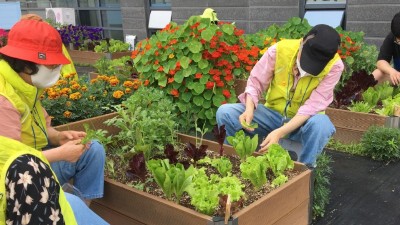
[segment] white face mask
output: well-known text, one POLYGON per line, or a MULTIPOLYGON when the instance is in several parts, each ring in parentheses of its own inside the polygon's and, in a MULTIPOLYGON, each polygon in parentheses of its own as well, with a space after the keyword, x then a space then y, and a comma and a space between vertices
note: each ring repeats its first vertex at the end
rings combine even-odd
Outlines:
POLYGON ((53 86, 58 80, 60 76, 61 66, 62 65, 60 65, 53 69, 50 69, 43 65, 38 65, 38 72, 32 75, 31 76, 32 84, 38 88, 47 88, 53 86))
POLYGON ((297 67, 301 78, 302 77, 309 75, 309 73, 308 73, 302 69, 300 65, 300 61, 299 58, 301 57, 297 57, 296 64, 297 62, 297 67))

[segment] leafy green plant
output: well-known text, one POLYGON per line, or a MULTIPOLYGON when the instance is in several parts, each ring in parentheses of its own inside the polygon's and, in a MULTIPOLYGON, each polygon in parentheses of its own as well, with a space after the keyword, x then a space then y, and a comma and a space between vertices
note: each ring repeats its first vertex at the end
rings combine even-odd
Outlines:
POLYGON ((82 144, 86 144, 92 140, 97 140, 101 143, 106 146, 108 144, 112 142, 110 136, 107 136, 108 131, 104 130, 97 130, 91 129, 89 124, 85 123, 86 124, 83 124, 86 135, 81 141, 82 144))
POLYGON ((251 156, 246 158, 246 161, 241 163, 240 167, 241 173, 243 178, 250 180, 256 190, 260 189, 267 182, 266 171, 268 167, 268 162, 267 162, 265 157, 261 157, 261 156, 257 157, 251 156))
POLYGON ((362 93, 362 99, 370 106, 376 106, 380 98, 380 93, 376 91, 375 90, 373 87, 369 87, 367 90, 362 93))
POLYGON ((359 143, 348 144, 344 144, 339 141, 333 140, 335 139, 330 139, 327 145, 326 144, 326 148, 334 150, 351 154, 356 155, 361 155, 361 156, 365 155, 362 149, 362 145, 359 143))
POLYGON ((210 157, 206 157, 202 159, 197 163, 204 164, 208 164, 217 169, 220 174, 224 177, 228 176, 232 169, 232 164, 228 158, 224 157, 220 157, 211 159, 210 157))
POLYGON ((108 125, 112 125, 122 129, 119 133, 112 137, 122 145, 121 149, 125 152, 130 152, 134 153, 142 151, 144 152, 147 158, 164 150, 164 146, 169 143, 174 145, 176 136, 176 120, 175 111, 176 107, 169 98, 166 97, 163 91, 152 88, 141 87, 131 96, 127 100, 123 102, 123 106, 116 106, 116 109, 118 116, 105 122, 108 125))
POLYGON ((105 57, 102 57, 95 62, 94 66, 96 70, 96 72, 102 75, 112 75, 125 76, 130 77, 135 73, 132 60, 129 56, 123 56, 123 57, 116 59, 109 59, 105 57))
POLYGON ((266 158, 268 163, 268 166, 272 171, 275 176, 275 178, 272 182, 272 187, 279 186, 284 183, 289 179, 284 175, 284 171, 289 169, 293 169, 294 167, 294 163, 289 154, 285 149, 278 144, 273 144, 268 148, 268 152, 265 155, 266 158))
POLYGON ((182 164, 178 163, 176 165, 170 164, 168 159, 160 160, 149 160, 146 165, 153 175, 156 182, 162 189, 164 193, 168 199, 172 200, 172 193, 175 197, 175 202, 179 203, 180 200, 183 193, 187 191, 192 182, 193 177, 196 173, 196 169, 191 165, 186 171, 182 164))
POLYGON ((363 135, 361 141, 364 153, 368 156, 372 157, 372 159, 382 161, 394 161, 400 158, 400 129, 382 127, 376 126, 371 126, 363 135))
POLYGON ((371 111, 374 107, 375 106, 371 106, 368 102, 360 101, 358 102, 353 102, 351 106, 349 107, 348 107, 350 111, 355 112, 362 112, 367 113, 371 112, 371 111))
POLYGON ((317 167, 313 170, 315 179, 314 181, 313 204, 313 221, 319 217, 323 217, 325 213, 327 204, 329 203, 330 195, 331 191, 329 185, 330 187, 330 178, 333 171, 330 165, 332 162, 332 158, 328 155, 323 153, 318 156, 317 161, 317 167))
POLYGON ((228 136, 227 139, 228 143, 231 144, 243 162, 247 157, 252 155, 255 151, 257 147, 258 143, 258 134, 254 135, 253 139, 252 137, 246 136, 243 130, 241 130, 237 132, 236 131, 235 136, 228 136))
POLYGON ((120 52, 124 52, 129 51, 130 45, 129 43, 126 43, 122 41, 114 39, 104 39, 106 40, 101 40, 99 44, 95 46, 94 51, 96 52, 111 53, 120 52))
POLYGON ((190 109, 199 119, 202 123, 205 122, 209 128, 216 124, 215 118, 216 110, 220 105, 228 102, 232 103, 237 101, 233 86, 235 77, 248 75, 258 58, 258 48, 246 45, 242 37, 244 31, 236 28, 234 24, 219 22, 217 26, 208 19, 197 16, 191 16, 182 26, 172 22, 165 28, 149 38, 138 43, 132 54, 136 68, 143 80, 148 80, 150 86, 164 89, 178 105, 180 112, 185 112, 190 109))

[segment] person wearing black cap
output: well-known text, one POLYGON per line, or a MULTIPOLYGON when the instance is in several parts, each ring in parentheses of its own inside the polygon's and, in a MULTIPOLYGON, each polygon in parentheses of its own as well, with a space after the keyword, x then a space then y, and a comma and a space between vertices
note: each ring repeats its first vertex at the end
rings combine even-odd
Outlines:
POLYGON ((372 73, 374 77, 379 83, 383 82, 388 81, 395 85, 400 85, 400 12, 393 17, 391 24, 391 31, 386 37, 380 49, 379 56, 378 54, 377 69, 372 73), (393 67, 389 64, 393 58, 393 67))
POLYGON ((290 39, 282 40, 269 48, 252 70, 244 93, 238 96, 241 103, 221 105, 217 112, 217 122, 219 126, 225 125, 227 136, 232 136, 242 128, 251 135, 257 134, 261 137, 265 137, 260 146, 260 152, 265 152, 271 144, 278 143, 280 139, 285 137, 295 141, 301 142, 303 147, 298 160, 310 167, 316 167, 316 158, 322 151, 329 139, 335 132, 334 126, 329 119, 323 112, 333 100, 333 89, 340 79, 344 66, 337 52, 340 42, 340 36, 334 29, 326 25, 316 25, 301 39, 290 39), (258 104, 260 95, 267 91, 265 104, 258 104), (253 122, 257 123, 259 128, 253 129, 241 124, 249 124, 253 122))

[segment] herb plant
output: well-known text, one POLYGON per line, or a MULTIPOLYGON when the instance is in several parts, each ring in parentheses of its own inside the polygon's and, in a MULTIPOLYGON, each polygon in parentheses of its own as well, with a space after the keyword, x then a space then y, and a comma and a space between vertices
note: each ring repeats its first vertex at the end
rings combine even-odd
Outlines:
POLYGON ((400 157, 400 129, 372 126, 363 134, 361 141, 362 146, 364 153, 368 156, 372 157, 372 159, 380 161, 397 161, 400 157))
POLYGON ((107 137, 107 133, 109 133, 105 130, 97 130, 91 129, 89 124, 85 123, 86 124, 83 124, 86 135, 81 141, 82 144, 86 144, 90 142, 92 140, 97 140, 104 145, 111 143, 111 137, 107 137))

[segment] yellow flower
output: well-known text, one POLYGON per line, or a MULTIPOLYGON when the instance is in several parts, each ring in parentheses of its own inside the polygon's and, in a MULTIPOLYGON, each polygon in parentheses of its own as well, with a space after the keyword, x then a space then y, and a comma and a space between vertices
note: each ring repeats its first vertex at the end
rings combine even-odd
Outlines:
POLYGON ((80 92, 77 92, 70 94, 69 98, 73 100, 77 100, 81 98, 82 96, 80 92))
POLYGON ((72 113, 73 112, 67 111, 66 110, 63 114, 64 117, 69 118, 71 117, 72 113))
POLYGON ((170 53, 172 54, 168 54, 170 55, 168 56, 170 59, 174 58, 174 54, 170 53))
POLYGON ((132 93, 132 89, 130 88, 126 88, 125 91, 126 94, 132 93))
POLYGON ((114 92, 113 95, 114 98, 119 99, 124 95, 124 92, 123 92, 119 90, 118 90, 114 92))
POLYGON ((267 47, 262 50, 260 50, 260 54, 263 55, 268 49, 268 47, 267 47))

